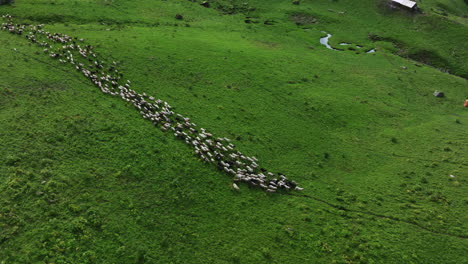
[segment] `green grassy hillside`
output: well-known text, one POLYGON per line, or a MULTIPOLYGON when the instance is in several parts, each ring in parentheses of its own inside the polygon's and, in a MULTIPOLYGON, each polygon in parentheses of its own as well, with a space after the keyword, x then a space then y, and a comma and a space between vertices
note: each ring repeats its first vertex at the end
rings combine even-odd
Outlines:
POLYGON ((240 192, 232 189, 232 179, 209 164, 202 163, 186 145, 141 118, 131 105, 103 93, 72 68, 48 57, 24 38, 0 30, 0 263, 381 263, 466 263, 468 207, 468 109, 462 106, 468 96, 468 63, 466 4, 462 1, 425 0, 420 3, 423 13, 417 14, 387 8, 381 1, 369 0, 356 1, 302 0, 298 6, 287 0, 212 1, 208 9, 193 1, 133 0, 18 0, 12 5, 0 5, 0 14, 12 14, 18 23, 44 23, 46 30, 83 38, 106 60, 117 60, 125 78, 132 81, 133 88, 169 102, 176 110, 217 135, 229 137, 242 152, 259 157, 259 163, 266 168, 284 173, 304 187, 305 191, 269 194, 242 184, 240 192), (343 51, 329 50, 318 43, 324 32, 331 33, 330 44, 343 51), (444 91, 446 98, 433 97, 434 90, 444 91), (353 44, 340 47, 341 41, 353 44), (366 54, 373 47, 378 52, 366 54))

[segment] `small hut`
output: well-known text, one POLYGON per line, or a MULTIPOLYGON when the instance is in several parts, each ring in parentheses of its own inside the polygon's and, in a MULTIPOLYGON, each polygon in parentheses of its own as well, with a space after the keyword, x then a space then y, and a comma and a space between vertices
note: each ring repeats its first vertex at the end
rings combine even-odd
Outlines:
POLYGON ((414 11, 418 10, 418 7, 416 2, 415 1, 407 0, 391 0, 392 4, 398 5, 398 6, 409 9, 414 11))

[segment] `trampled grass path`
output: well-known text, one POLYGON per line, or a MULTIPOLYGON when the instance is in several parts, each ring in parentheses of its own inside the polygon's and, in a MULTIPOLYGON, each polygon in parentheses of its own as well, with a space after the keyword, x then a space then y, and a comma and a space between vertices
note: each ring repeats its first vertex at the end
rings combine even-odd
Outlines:
POLYGON ((352 209, 339 205, 337 205, 322 199, 306 194, 288 193, 284 193, 281 195, 286 195, 305 198, 317 201, 330 207, 348 212, 354 213, 358 213, 383 219, 387 219, 395 222, 404 223, 411 225, 431 233, 438 235, 443 235, 463 239, 468 239, 468 235, 461 235, 448 233, 436 230, 431 229, 421 224, 414 221, 411 221, 392 216, 384 215, 376 213, 369 211, 364 211, 360 210, 352 209))

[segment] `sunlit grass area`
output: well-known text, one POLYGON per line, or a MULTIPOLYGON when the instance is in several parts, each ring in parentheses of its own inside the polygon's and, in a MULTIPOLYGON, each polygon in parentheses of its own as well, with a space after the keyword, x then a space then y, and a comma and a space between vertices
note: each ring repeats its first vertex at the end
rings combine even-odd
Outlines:
POLYGON ((300 184, 305 190, 270 194, 240 183, 238 192, 232 188, 232 178, 196 157, 188 146, 144 120, 131 104, 103 93, 73 68, 50 58, 25 38, 0 31, 0 263, 464 263, 467 245, 468 109, 462 105, 468 97, 466 5, 463 1, 425 1, 420 3, 421 13, 389 8, 384 1, 304 0, 299 2, 272 0, 232 1, 210 1, 210 7, 201 6, 202 1, 122 0, 18 0, 11 5, 0 5, 0 14, 12 14, 17 23, 43 23, 46 30, 83 38, 105 60, 119 61, 119 69, 135 89, 169 102, 176 110, 221 137, 228 137, 246 154, 256 156, 263 167, 283 173, 300 184), (318 42, 325 32, 332 34, 329 45, 341 50, 330 50, 318 42), (433 97, 434 90, 445 92, 445 98, 433 97))

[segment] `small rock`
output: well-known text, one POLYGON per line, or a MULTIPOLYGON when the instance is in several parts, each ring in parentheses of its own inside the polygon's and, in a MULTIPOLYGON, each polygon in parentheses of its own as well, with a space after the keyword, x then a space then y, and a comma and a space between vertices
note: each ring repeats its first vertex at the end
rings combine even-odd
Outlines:
POLYGON ((209 8, 210 7, 210 3, 208 1, 204 1, 200 4, 203 6, 207 8, 209 8))
POLYGON ((445 94, 442 92, 436 91, 432 94, 436 97, 441 97, 439 98, 445 97, 445 94))
POLYGON ((183 20, 183 16, 180 14, 176 14, 175 18, 178 20, 183 20))
POLYGON ((240 190, 240 189, 236 183, 232 183, 234 184, 232 185, 235 190, 240 190))
POLYGON ((299 0, 295 0, 291 3, 295 5, 300 5, 300 1, 299 0))

